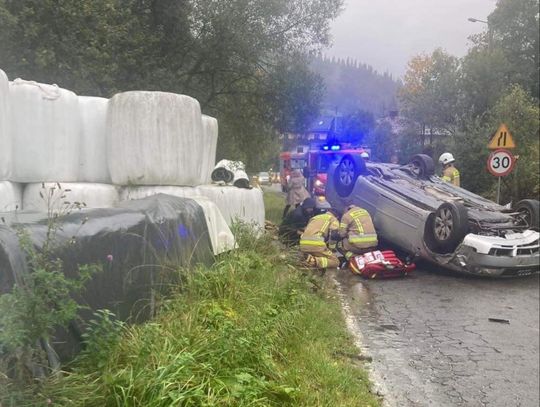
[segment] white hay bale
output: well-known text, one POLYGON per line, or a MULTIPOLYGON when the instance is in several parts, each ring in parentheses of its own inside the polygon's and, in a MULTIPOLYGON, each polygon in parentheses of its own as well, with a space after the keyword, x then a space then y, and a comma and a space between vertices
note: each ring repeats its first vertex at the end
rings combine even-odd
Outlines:
POLYGON ((13 149, 13 174, 11 179, 18 182, 28 182, 57 181, 64 182, 77 180, 79 169, 79 152, 81 127, 77 96, 72 92, 54 85, 48 85, 17 79, 10 83, 11 115, 11 130, 13 149))
POLYGON ((20 184, 15 183, 7 181, 0 181, 0 212, 8 212, 18 210, 22 210, 22 189, 20 184))
POLYGON ((246 189, 250 188, 250 184, 248 175, 247 174, 244 170, 240 169, 239 169, 234 172, 233 186, 240 188, 246 188, 246 189))
POLYGON ((79 181, 98 183, 111 183, 111 178, 107 167, 106 123, 108 100, 107 98, 79 96, 78 104, 81 118, 80 172, 79 173, 79 181))
POLYGON ((201 195, 205 196, 214 202, 219 208, 228 224, 231 225, 236 221, 240 221, 260 229, 264 228, 265 212, 262 192, 259 188, 247 189, 239 188, 232 186, 202 185, 197 188, 201 195))
POLYGON ((192 198, 196 196, 202 196, 200 192, 194 187, 165 186, 130 186, 121 188, 120 195, 120 200, 123 201, 128 200, 141 199, 158 194, 165 194, 185 198, 192 198))
POLYGON ((60 211, 66 209, 66 202, 72 203, 80 203, 82 207, 89 208, 109 208, 114 206, 119 200, 119 196, 117 188, 111 185, 96 183, 33 183, 25 185, 22 201, 24 210, 28 211, 47 212, 48 210, 55 211, 60 211))
POLYGON ((206 115, 202 115, 203 135, 203 143, 208 147, 204 152, 202 164, 202 184, 207 184, 211 183, 211 174, 214 168, 216 160, 216 155, 218 136, 218 123, 216 119, 206 115))
POLYGON ((196 187, 162 186, 136 186, 134 187, 124 187, 120 193, 120 197, 121 201, 145 198, 154 195, 161 194, 165 194, 183 198, 189 198, 195 200, 204 210, 207 226, 215 255, 230 250, 235 247, 235 239, 225 219, 216 204, 211 200, 201 194, 196 187))
POLYGON ((0 181, 9 179, 12 167, 11 153, 11 139, 9 126, 10 120, 9 82, 6 74, 0 68, 0 181))
POLYGON ((235 248, 236 247, 234 235, 232 233, 225 219, 216 204, 208 198, 200 196, 192 197, 203 209, 205 216, 210 239, 213 247, 214 256, 235 248))
POLYGON ((171 93, 157 92, 134 91, 117 94, 109 102, 107 125, 107 160, 113 184, 122 185, 177 185, 190 186, 202 184, 203 175, 201 170, 204 152, 209 146, 202 144, 202 118, 199 103, 191 97, 171 93))
POLYGON ((221 182, 230 183, 234 182, 235 178, 235 174, 239 171, 245 171, 245 166, 243 162, 239 161, 233 161, 225 159, 221 159, 215 166, 211 174, 211 180, 214 182, 221 182))

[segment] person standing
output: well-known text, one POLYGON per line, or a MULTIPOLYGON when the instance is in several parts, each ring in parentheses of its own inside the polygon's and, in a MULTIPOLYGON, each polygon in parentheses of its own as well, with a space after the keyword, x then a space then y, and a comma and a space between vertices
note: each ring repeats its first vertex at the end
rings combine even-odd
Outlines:
POLYGON ((342 239, 341 243, 343 250, 343 254, 348 261, 353 255, 361 254, 376 248, 378 244, 378 238, 370 215, 367 210, 351 204, 347 209, 346 213, 342 217, 339 226, 339 235, 342 239))
POLYGON ((335 245, 332 237, 339 227, 339 222, 331 209, 326 212, 312 217, 300 239, 300 251, 306 255, 306 262, 308 266, 320 269, 337 268, 341 262, 330 248, 335 245))
POLYGON ((445 152, 439 158, 439 162, 443 167, 443 172, 442 179, 447 182, 451 183, 456 186, 460 187, 460 174, 458 170, 454 165, 455 159, 451 153, 445 152))
POLYGON ((285 218, 291 206, 297 207, 306 199, 310 197, 310 195, 304 186, 305 180, 300 170, 296 169, 291 174, 290 178, 288 182, 287 202, 284 210, 282 218, 285 218))

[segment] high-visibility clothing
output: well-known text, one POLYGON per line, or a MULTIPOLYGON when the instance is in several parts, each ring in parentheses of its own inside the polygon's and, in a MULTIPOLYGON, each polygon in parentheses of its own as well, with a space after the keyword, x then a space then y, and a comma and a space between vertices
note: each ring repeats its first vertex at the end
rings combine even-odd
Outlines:
POLYGON ((315 262, 317 268, 325 269, 326 268, 337 268, 340 264, 339 260, 335 254, 330 250, 328 249, 323 252, 315 252, 307 255, 309 256, 307 257, 312 256, 315 262))
POLYGON ((363 253, 368 249, 375 248, 378 244, 378 238, 371 218, 369 214, 365 209, 351 205, 343 216, 339 225, 339 234, 343 239, 342 243, 345 257, 348 259, 354 255, 363 253))
POLYGON ((456 186, 460 187, 460 174, 458 170, 451 164, 443 170, 443 174, 442 178, 444 181, 449 182, 456 186))
POLYGON ((337 267, 340 262, 329 248, 336 244, 330 239, 332 232, 337 230, 339 226, 339 222, 333 214, 329 213, 325 213, 312 217, 300 239, 300 251, 314 257, 318 268, 337 267))

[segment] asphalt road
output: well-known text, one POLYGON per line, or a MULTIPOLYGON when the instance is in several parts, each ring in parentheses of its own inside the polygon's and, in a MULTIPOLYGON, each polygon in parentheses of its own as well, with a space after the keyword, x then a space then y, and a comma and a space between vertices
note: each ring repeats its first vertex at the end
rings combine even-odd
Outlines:
POLYGON ((383 394, 387 406, 526 406, 537 407, 539 403, 539 276, 507 280, 488 280, 449 274, 424 268, 406 279, 388 280, 363 280, 347 271, 338 272, 337 278, 353 315, 354 324, 360 333, 365 355, 373 359, 368 364, 377 389, 383 394), (491 322, 489 318, 503 319, 509 322, 491 322))

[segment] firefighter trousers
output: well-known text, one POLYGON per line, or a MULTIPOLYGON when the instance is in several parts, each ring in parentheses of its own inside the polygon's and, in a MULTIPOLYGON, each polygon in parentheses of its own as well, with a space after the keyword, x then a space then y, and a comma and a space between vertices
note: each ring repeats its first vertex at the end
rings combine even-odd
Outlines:
POLYGON ((350 243, 347 238, 341 242, 340 247, 340 251, 348 261, 352 256, 363 254, 372 250, 376 250, 377 246, 376 244, 367 248, 365 244, 360 244, 350 243))
POLYGON ((312 258, 316 268, 324 269, 329 268, 337 268, 340 264, 339 260, 336 256, 330 249, 323 250, 325 251, 304 252, 307 256, 308 264, 312 258))

